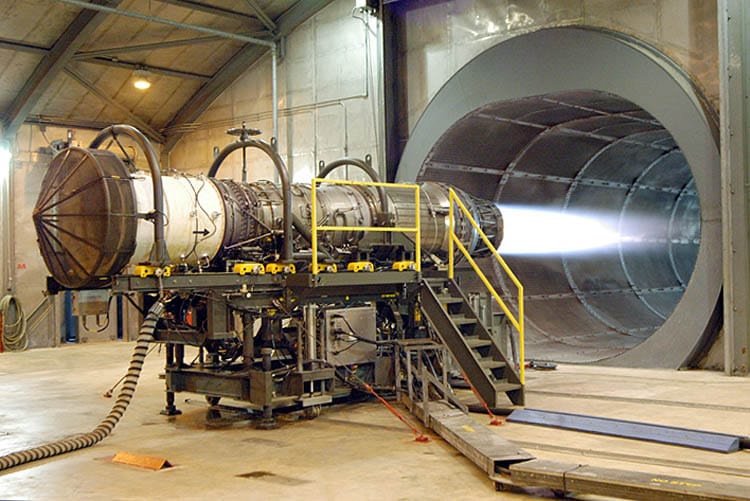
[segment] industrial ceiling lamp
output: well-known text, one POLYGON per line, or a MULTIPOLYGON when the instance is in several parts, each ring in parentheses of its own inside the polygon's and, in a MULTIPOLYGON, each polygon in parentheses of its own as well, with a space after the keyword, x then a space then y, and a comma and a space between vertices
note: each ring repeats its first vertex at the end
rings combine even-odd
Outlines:
POLYGON ((152 84, 149 79, 151 75, 151 73, 144 69, 140 68, 133 71, 133 85, 136 89, 141 90, 146 90, 150 88, 152 84))

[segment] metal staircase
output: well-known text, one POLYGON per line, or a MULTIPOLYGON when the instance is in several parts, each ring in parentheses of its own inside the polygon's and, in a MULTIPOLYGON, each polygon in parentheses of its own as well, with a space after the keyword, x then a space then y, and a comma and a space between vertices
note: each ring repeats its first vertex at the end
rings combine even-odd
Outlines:
POLYGON ((491 407, 496 407, 505 401, 504 396, 508 397, 513 404, 524 405, 524 391, 520 375, 514 363, 471 307, 469 301, 454 280, 446 276, 423 278, 420 287, 422 313, 453 356, 467 378, 484 400, 491 407))

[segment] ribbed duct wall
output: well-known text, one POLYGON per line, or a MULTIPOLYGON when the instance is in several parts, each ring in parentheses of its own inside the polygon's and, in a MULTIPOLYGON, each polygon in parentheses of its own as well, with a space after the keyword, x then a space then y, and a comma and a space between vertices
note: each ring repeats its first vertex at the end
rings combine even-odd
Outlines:
MULTIPOLYGON (((536 357, 584 361, 601 359, 635 346, 659 329, 680 301, 694 268, 700 237, 700 207, 691 172, 683 154, 665 127, 643 110, 622 98, 598 91, 572 91, 484 105, 458 121, 438 140, 421 168, 419 179, 452 181, 465 190, 506 207, 532 207, 550 215, 569 214, 593 220, 619 234, 619 242, 583 250, 559 250, 557 241, 540 239, 537 247, 505 257, 525 285, 530 331, 530 348, 536 357)), ((523 227, 527 237, 534 237, 535 227, 523 227)), ((504 217, 512 223, 513 211, 507 210, 504 217)), ((503 275, 498 268, 495 273, 500 283, 503 275)))
MULTIPOLYGON (((472 194, 507 207, 532 207, 558 213, 587 216, 618 233, 618 242, 584 252, 550 252, 538 255, 509 255, 508 260, 526 286, 528 328, 527 351, 531 357, 570 361, 596 361, 627 366, 674 367, 686 364, 712 340, 717 330, 717 309, 721 280, 720 188, 716 118, 688 76, 664 56, 635 40, 619 34, 583 28, 553 28, 519 36, 488 49, 457 72, 436 95, 413 130, 399 165, 398 179, 448 180, 472 194)), ((506 214, 506 238, 510 238, 511 217, 506 214)), ((533 237, 539 230, 531 225, 523 230, 533 237)), ((495 283, 505 285, 496 270, 495 283)))

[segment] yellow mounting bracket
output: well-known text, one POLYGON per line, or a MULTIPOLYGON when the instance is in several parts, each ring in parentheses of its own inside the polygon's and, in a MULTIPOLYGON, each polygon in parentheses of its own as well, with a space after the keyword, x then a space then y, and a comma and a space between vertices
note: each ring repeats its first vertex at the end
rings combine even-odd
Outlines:
POLYGON ((233 268, 233 272, 242 275, 248 274, 259 275, 265 274, 265 269, 263 263, 251 262, 236 263, 233 268))
POLYGON ((170 278, 173 266, 169 265, 162 267, 146 265, 137 265, 134 270, 134 275, 138 276, 141 278, 145 278, 153 275, 159 277, 161 276, 170 278))
POLYGON ((296 268, 294 264, 288 263, 268 263, 266 265, 265 272, 271 274, 276 274, 280 273, 287 274, 292 274, 296 273, 296 268))
POLYGON ((366 261, 357 261, 355 262, 350 262, 347 266, 347 270, 351 272, 374 272, 374 266, 372 262, 366 261))
POLYGON ((325 272, 328 273, 337 273, 337 265, 334 263, 317 263, 315 269, 311 268, 311 273, 316 274, 325 272))
POLYGON ((410 271, 416 270, 416 261, 404 260, 406 261, 397 261, 392 264, 392 270, 399 271, 407 271, 412 270, 410 271))

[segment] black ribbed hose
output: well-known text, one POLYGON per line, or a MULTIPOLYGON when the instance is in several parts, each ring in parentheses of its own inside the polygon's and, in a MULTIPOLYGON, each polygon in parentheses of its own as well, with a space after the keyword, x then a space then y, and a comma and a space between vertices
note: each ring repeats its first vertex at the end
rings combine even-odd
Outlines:
POLYGON ((164 304, 159 301, 150 308, 141 326, 135 348, 128 371, 116 401, 107 417, 92 431, 28 449, 11 453, 0 457, 0 472, 23 464, 93 446, 108 436, 117 424, 127 408, 134 394, 147 352, 149 344, 153 341, 153 334, 158 320, 164 308, 164 304))

